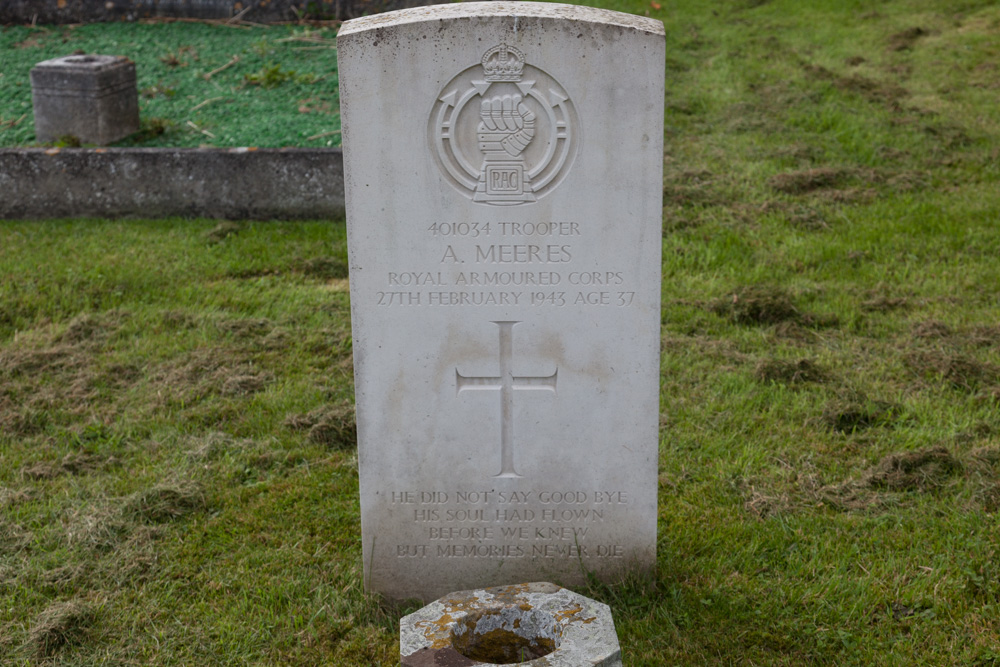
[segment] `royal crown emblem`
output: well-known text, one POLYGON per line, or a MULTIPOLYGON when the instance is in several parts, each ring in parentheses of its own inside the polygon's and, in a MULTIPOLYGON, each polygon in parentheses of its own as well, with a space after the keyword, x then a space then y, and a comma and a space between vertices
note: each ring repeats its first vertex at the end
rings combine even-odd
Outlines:
POLYGON ((566 176, 576 156, 580 142, 580 125, 569 95, 551 75, 528 63, 523 51, 501 42, 485 52, 479 63, 462 71, 442 89, 431 111, 428 137, 433 154, 446 179, 474 202, 490 205, 516 205, 534 202, 555 188, 566 176))
POLYGON ((481 59, 486 81, 491 82, 515 82, 521 80, 522 72, 525 63, 523 54, 517 49, 509 47, 505 44, 501 44, 487 51, 481 59))

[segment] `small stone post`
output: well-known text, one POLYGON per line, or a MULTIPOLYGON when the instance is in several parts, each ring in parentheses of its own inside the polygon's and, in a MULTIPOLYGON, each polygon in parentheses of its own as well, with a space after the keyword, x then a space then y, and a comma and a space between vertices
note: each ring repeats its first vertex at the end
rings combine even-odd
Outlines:
POLYGON ((36 132, 38 142, 50 142, 68 136, 76 137, 81 143, 104 145, 120 140, 139 130, 139 116, 135 64, 126 57, 105 55, 73 55, 40 62, 30 71, 36 132))

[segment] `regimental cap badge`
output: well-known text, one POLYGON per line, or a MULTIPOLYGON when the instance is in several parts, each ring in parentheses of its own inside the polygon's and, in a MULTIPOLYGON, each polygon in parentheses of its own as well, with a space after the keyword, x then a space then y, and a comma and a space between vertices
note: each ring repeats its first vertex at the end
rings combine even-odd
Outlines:
POLYGON ((525 62, 524 54, 519 50, 502 43, 487 51, 483 56, 482 63, 485 74, 485 80, 489 82, 517 82, 521 80, 522 72, 525 62))
POLYGON ((443 176, 464 195, 476 203, 495 206, 513 206, 532 203, 552 190, 565 178, 576 157, 580 144, 580 122, 569 94, 556 79, 533 62, 529 63, 521 50, 502 42, 486 51, 478 61, 459 72, 441 89, 431 110, 428 128, 429 146, 443 176))

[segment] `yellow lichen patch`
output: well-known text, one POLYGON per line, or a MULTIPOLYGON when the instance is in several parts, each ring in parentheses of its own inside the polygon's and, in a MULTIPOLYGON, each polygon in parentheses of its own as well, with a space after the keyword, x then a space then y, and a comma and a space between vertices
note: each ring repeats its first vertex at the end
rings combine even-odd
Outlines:
POLYGON ((426 639, 430 640, 432 648, 444 648, 450 644, 449 633, 450 627, 456 620, 450 614, 446 613, 434 620, 419 621, 415 623, 415 627, 422 631, 426 639))
POLYGON ((435 638, 430 644, 430 648, 437 650, 445 648, 451 645, 451 641, 449 637, 435 638))
POLYGON ((576 606, 558 611, 554 615, 557 620, 561 622, 568 622, 574 620, 579 620, 572 618, 577 614, 583 610, 582 605, 578 604, 576 606))

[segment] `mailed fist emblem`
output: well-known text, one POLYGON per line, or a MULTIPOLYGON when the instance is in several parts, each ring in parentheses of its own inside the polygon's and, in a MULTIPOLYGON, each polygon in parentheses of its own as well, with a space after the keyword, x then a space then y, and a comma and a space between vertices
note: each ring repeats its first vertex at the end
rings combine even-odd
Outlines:
POLYGON ((549 74, 526 63, 523 52, 504 43, 487 50, 480 63, 461 72, 443 88, 431 112, 428 137, 433 155, 446 178, 461 192, 476 202, 491 205, 515 205, 533 202, 553 189, 563 180, 574 160, 580 143, 579 123, 569 95, 549 74))

